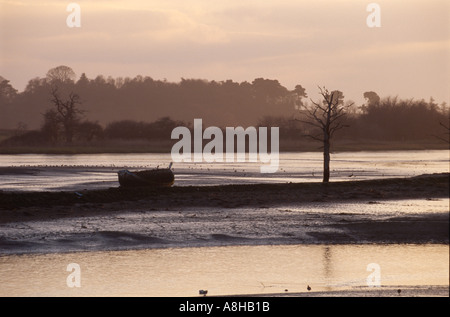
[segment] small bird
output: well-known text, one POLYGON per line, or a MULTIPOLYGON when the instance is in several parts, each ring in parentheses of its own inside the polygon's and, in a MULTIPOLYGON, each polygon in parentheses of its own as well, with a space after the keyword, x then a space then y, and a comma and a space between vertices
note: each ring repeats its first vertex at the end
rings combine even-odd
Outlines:
POLYGON ((308 284, 307 289, 309 292, 311 289, 311 288, 308 284))
POLYGON ((399 289, 397 291, 399 295, 401 293, 401 289, 399 289))
POLYGON ((206 290, 199 290, 199 294, 205 296, 207 295, 208 291, 206 290))

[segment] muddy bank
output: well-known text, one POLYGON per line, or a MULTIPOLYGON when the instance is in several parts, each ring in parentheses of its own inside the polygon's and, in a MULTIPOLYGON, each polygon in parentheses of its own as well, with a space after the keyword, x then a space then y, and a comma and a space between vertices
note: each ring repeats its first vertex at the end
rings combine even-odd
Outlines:
POLYGON ((27 216, 22 220, 0 223, 0 254, 49 253, 88 251, 194 247, 205 247, 239 245, 360 244, 449 244, 449 225, 448 198, 436 199, 387 200, 369 201, 312 202, 280 206, 265 207, 224 208, 212 207, 176 207, 153 210, 146 208, 111 210, 107 212, 92 212, 93 207, 83 209, 64 207, 54 207, 39 214, 48 216, 31 222, 27 216))
POLYGON ((176 208, 205 207, 216 208, 237 208, 252 207, 259 208, 315 202, 353 201, 360 200, 372 201, 380 200, 418 198, 429 199, 449 197, 449 173, 443 173, 406 178, 398 178, 378 180, 331 182, 327 184, 317 183, 297 183, 209 186, 183 186, 157 189, 139 188, 130 189, 117 187, 108 189, 58 192, 0 192, 0 223, 5 223, 13 221, 22 221, 92 215, 127 210, 166 210, 176 208))
POLYGON ((264 212, 253 212, 246 216, 244 212, 231 214, 226 212, 221 216, 215 211, 215 220, 197 212, 173 215, 173 212, 164 219, 156 219, 150 214, 141 214, 135 224, 129 224, 119 215, 109 218, 81 218, 67 219, 65 225, 51 220, 31 225, 22 222, 16 223, 12 226, 0 226, 3 232, 0 236, 0 255, 36 253, 60 253, 73 252, 150 249, 159 248, 204 247, 239 245, 272 245, 327 244, 449 244, 449 215, 436 214, 419 217, 394 217, 381 220, 370 220, 358 215, 346 218, 340 215, 328 215, 318 214, 294 215, 287 217, 276 215, 269 220, 264 212))
POLYGON ((422 244, 427 243, 449 244, 449 215, 448 211, 449 174, 434 174, 417 177, 347 182, 274 184, 182 187, 159 189, 129 189, 119 188, 74 192, 4 192, 0 194, 0 254, 11 254, 35 252, 64 252, 177 247, 193 247, 231 245, 315 244, 412 243, 422 244), (404 199, 410 199, 411 208, 404 213, 404 199))
POLYGON ((448 286, 434 285, 423 286, 399 285, 400 286, 380 287, 361 287, 348 290, 322 291, 316 292, 317 291, 293 292, 286 291, 285 293, 261 294, 228 296, 231 297, 448 297, 450 293, 448 286))

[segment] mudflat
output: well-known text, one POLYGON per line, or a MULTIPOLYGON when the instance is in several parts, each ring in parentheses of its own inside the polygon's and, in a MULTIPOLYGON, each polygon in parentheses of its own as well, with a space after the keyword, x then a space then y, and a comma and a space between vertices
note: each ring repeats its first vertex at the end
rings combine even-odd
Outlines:
MULTIPOLYGON (((58 236, 50 229, 44 230, 42 226, 65 226, 68 230, 57 237, 79 241, 70 251, 83 250, 84 241, 96 241, 99 249, 138 248, 165 246, 194 246, 236 244, 350 243, 449 243, 449 213, 445 209, 420 211, 409 214, 396 214, 390 202, 408 199, 433 202, 439 200, 446 204, 449 196, 449 173, 444 173, 407 178, 321 183, 299 183, 211 186, 189 186, 165 188, 113 188, 97 190, 54 192, 0 192, 0 225, 9 227, 21 224, 41 222, 39 226, 45 233, 42 237, 31 230, 27 239, 23 229, 11 236, 3 236, 1 245, 9 252, 16 252, 19 241, 39 244, 32 247, 26 247, 23 251, 39 250, 42 243, 58 236), (334 204, 352 204, 358 206, 358 213, 332 212, 334 204), (382 216, 367 214, 371 205, 385 209, 382 216), (317 212, 316 205, 328 207, 329 212, 317 212), (190 240, 200 232, 204 235, 200 240, 190 240), (123 218, 138 213, 140 221, 134 222, 136 217, 123 218), (79 227, 79 221, 90 222, 79 227), (128 241, 125 246, 120 244, 124 239, 128 241), (131 231, 124 230, 125 223, 131 231), (256 227, 263 229, 254 231, 256 227), (299 212, 295 208, 304 210, 299 212)), ((58 242, 54 251, 68 250, 58 242)))
POLYGON ((205 186, 175 186, 168 188, 130 188, 112 187, 107 189, 53 192, 0 192, 0 224, 14 221, 43 220, 51 218, 82 216, 129 210, 160 210, 191 207, 234 208, 252 207, 259 208, 315 202, 325 203, 330 202, 364 200, 368 202, 379 200, 390 200, 416 198, 431 199, 449 197, 449 173, 441 173, 405 178, 379 179, 373 180, 332 182, 326 184, 320 183, 247 184, 239 185, 205 186))

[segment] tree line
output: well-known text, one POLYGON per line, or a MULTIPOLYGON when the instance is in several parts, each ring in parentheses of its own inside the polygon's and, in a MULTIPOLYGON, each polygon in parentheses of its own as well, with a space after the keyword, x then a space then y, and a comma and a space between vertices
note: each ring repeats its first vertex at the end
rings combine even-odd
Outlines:
POLYGON ((191 121, 198 116, 210 125, 224 126, 229 125, 255 125, 259 118, 268 115, 283 115, 292 110, 292 101, 288 98, 289 90, 281 85, 277 80, 258 78, 251 82, 237 82, 229 80, 219 82, 196 79, 182 79, 177 83, 153 79, 147 76, 137 76, 133 78, 117 78, 98 76, 90 80, 84 73, 77 79, 74 72, 68 66, 59 66, 48 71, 45 77, 30 79, 23 92, 19 92, 5 79, 1 77, 0 98, 0 127, 12 129, 21 121, 31 129, 40 128, 42 115, 50 105, 49 97, 53 87, 57 85, 60 91, 68 92, 72 91, 80 96, 82 103, 80 109, 85 110, 91 121, 97 121, 104 126, 113 121, 126 120, 133 120, 151 122, 163 117, 170 117, 176 120, 191 121))
MULTIPOLYGON (((276 80, 259 78, 250 83, 229 80, 220 82, 194 79, 182 79, 178 84, 140 76, 133 78, 106 78, 100 75, 90 80, 84 73, 77 79, 71 67, 59 66, 49 70, 44 78, 34 78, 29 81, 24 91, 19 93, 6 79, 0 76, 0 129, 17 129, 22 131, 5 142, 9 144, 49 144, 87 142, 98 139, 144 139, 148 140, 169 139, 172 129, 177 126, 189 126, 195 118, 202 118, 207 126, 280 126, 280 139, 321 138, 323 130, 319 123, 316 111, 323 107, 328 92, 319 88, 323 100, 310 99, 305 89, 299 84, 292 91, 284 87, 276 80)), ((356 105, 345 97, 343 92, 336 90, 328 94, 329 105, 336 103, 335 111, 340 111, 334 132, 341 138, 355 140, 402 141, 448 139, 449 107, 444 103, 439 104, 434 100, 417 100, 392 97, 380 98, 376 92, 368 91, 363 94, 366 101, 363 105, 356 105)))

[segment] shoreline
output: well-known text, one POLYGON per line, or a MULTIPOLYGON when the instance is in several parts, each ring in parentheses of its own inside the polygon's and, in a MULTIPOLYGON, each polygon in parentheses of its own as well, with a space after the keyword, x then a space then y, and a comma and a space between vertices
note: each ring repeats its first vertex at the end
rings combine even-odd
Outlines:
POLYGON ((229 295, 223 297, 260 297, 264 298, 269 297, 285 298, 296 297, 449 297, 450 293, 450 289, 448 285, 400 285, 396 286, 364 287, 358 287, 350 289, 323 291, 287 292, 284 293, 256 294, 229 295))

